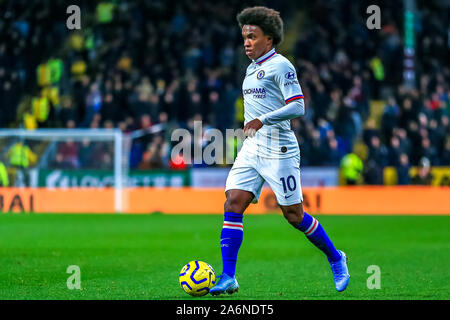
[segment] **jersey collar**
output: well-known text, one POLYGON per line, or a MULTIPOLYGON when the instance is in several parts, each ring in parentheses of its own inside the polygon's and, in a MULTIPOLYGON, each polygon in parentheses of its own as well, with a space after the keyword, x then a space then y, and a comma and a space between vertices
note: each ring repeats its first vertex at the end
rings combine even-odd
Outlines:
POLYGON ((272 48, 271 50, 262 56, 255 60, 253 60, 253 62, 259 65, 266 61, 272 57, 276 54, 275 48, 272 48))

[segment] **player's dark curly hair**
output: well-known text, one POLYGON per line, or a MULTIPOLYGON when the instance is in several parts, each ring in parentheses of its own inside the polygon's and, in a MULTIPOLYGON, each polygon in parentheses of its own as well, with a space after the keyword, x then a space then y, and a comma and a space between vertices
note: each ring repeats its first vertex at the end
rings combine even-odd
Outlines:
POLYGON ((261 6, 254 6, 256 7, 247 8, 240 12, 237 16, 237 20, 241 29, 245 25, 255 25, 261 28, 265 35, 272 37, 274 46, 278 46, 283 40, 283 22, 280 16, 279 12, 269 8, 261 6))

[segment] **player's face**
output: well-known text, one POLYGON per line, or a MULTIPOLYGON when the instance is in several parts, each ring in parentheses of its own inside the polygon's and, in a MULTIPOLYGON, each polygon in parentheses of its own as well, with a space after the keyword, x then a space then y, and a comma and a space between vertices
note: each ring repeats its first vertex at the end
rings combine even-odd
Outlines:
POLYGON ((273 39, 269 36, 265 35, 261 28, 259 26, 251 25, 244 25, 242 29, 242 36, 243 34, 245 52, 248 57, 253 60, 257 59, 272 49, 273 39))

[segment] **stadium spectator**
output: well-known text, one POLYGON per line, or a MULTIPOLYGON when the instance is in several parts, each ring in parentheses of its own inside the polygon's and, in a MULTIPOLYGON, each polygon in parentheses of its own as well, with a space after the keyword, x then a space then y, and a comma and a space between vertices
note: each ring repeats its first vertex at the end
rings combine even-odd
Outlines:
POLYGON ((4 163, 0 161, 0 187, 8 187, 9 185, 9 176, 6 167, 4 163))
POLYGON ((67 169, 75 169, 79 167, 79 163, 78 144, 72 140, 68 140, 68 141, 60 143, 59 143, 58 147, 57 162, 60 163, 60 167, 62 166, 67 169))
POLYGON ((11 146, 7 152, 6 157, 9 161, 9 165, 14 169, 13 176, 14 186, 28 186, 30 177, 26 173, 30 166, 35 165, 38 159, 38 155, 34 152, 31 149, 25 142, 19 141, 11 146))
POLYGON ((400 145, 400 141, 398 137, 393 135, 390 141, 390 145, 388 149, 388 160, 387 165, 396 167, 399 163, 400 159, 400 155, 402 151, 400 145))
POLYGON ((448 137, 444 145, 444 149, 440 158, 441 165, 444 166, 450 166, 450 137, 448 137))
POLYGON ((57 117, 59 121, 59 126, 62 127, 75 127, 76 125, 77 114, 72 102, 72 99, 69 97, 63 97, 61 103, 61 107, 58 112, 57 117), (71 124, 69 126, 69 122, 70 120, 71 124))
POLYGON ((380 167, 384 168, 388 163, 388 151, 386 147, 381 143, 379 138, 377 136, 373 136, 370 143, 369 148, 368 160, 374 160, 380 167))
POLYGON ((120 107, 115 98, 112 92, 109 92, 104 95, 102 108, 101 109, 101 118, 105 120, 109 120, 115 122, 113 123, 117 123, 120 119, 120 107))
POLYGON ((416 185, 431 185, 433 179, 433 175, 431 173, 431 166, 430 161, 426 157, 422 157, 419 164, 417 174, 413 176, 411 180, 411 184, 416 185))
POLYGON ((363 173, 364 183, 370 185, 383 185, 383 169, 380 165, 380 164, 375 161, 375 159, 368 159, 365 164, 363 173))
POLYGON ((160 169, 164 167, 163 160, 163 154, 165 146, 162 138, 160 135, 156 135, 153 141, 149 145, 147 149, 144 153, 142 157, 142 161, 137 168, 141 169, 160 169))
POLYGON ((402 128, 397 128, 393 130, 395 131, 394 135, 399 139, 400 147, 401 152, 406 154, 407 155, 411 153, 411 149, 412 147, 410 139, 408 138, 406 130, 402 128))
POLYGON ((400 110, 395 99, 392 97, 388 99, 388 102, 384 109, 381 122, 381 128, 382 132, 381 132, 384 139, 389 140, 391 137, 392 132, 394 128, 398 126, 398 125, 400 110))
POLYGON ((340 166, 341 166, 342 173, 346 182, 346 185, 354 185, 358 184, 363 172, 364 166, 362 161, 357 155, 353 153, 349 153, 342 158, 340 166))
POLYGON ((431 165, 439 165, 439 160, 437 156, 437 152, 435 147, 430 143, 430 139, 426 137, 425 136, 422 140, 422 144, 421 145, 422 149, 421 154, 430 161, 431 165))
POLYGON ((32 151, 30 147, 23 142, 19 141, 11 146, 11 147, 8 151, 6 156, 9 160, 9 164, 13 167, 17 168, 26 169, 31 165, 35 164, 37 161, 37 155, 32 151))
POLYGON ((100 114, 100 113, 102 106, 102 100, 101 95, 98 84, 94 83, 90 85, 90 89, 88 94, 86 98, 86 106, 85 115, 82 124, 85 127, 89 127, 94 119, 95 114, 100 114))
POLYGON ((397 166, 396 165, 397 179, 397 184, 400 185, 408 185, 411 183, 411 179, 409 173, 410 169, 409 160, 407 154, 403 153, 400 156, 399 162, 397 166))
POLYGON ((81 168, 91 169, 93 165, 94 160, 96 156, 93 152, 93 147, 92 142, 88 139, 84 139, 80 144, 79 150, 78 153, 78 157, 80 165, 80 169, 81 168))

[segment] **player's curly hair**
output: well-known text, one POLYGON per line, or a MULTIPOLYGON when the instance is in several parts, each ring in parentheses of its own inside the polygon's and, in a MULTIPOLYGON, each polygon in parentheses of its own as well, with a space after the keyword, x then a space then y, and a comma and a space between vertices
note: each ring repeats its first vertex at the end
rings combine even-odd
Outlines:
POLYGON ((236 17, 238 22, 241 29, 245 25, 255 25, 261 28, 265 35, 272 37, 274 46, 278 46, 283 40, 283 22, 278 11, 266 7, 260 6, 257 6, 243 9, 236 17))

